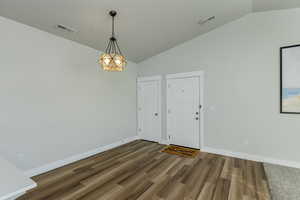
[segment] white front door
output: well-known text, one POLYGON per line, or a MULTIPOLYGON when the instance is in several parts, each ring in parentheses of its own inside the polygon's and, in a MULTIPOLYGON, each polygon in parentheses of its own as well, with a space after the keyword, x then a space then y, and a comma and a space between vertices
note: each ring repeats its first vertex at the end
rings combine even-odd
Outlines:
POLYGON ((138 132, 142 139, 152 141, 159 142, 161 138, 161 124, 160 101, 160 80, 144 80, 146 81, 140 80, 142 81, 138 81, 138 132))
POLYGON ((185 78, 173 78, 167 79, 167 131, 169 139, 171 144, 195 148, 200 148, 200 84, 200 77, 189 77, 185 78))

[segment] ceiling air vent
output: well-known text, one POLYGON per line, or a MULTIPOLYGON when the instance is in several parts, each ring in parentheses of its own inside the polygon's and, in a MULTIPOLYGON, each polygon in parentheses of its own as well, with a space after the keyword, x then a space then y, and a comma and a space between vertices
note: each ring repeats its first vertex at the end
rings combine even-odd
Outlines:
POLYGON ((214 16, 212 16, 207 18, 201 19, 198 23, 198 24, 203 25, 215 19, 217 17, 214 16))
POLYGON ((61 24, 57 24, 59 25, 56 25, 56 28, 66 32, 71 32, 69 33, 77 32, 75 30, 69 27, 65 26, 61 24))

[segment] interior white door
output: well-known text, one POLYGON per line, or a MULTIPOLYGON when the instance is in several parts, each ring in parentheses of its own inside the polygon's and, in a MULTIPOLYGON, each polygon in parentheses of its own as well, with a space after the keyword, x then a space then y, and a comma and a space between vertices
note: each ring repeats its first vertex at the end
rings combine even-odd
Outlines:
POLYGON ((138 82, 138 131, 142 139, 148 140, 151 141, 159 142, 161 138, 161 119, 160 114, 161 116, 160 109, 160 81, 156 80, 152 80, 154 81, 142 81, 138 82))
POLYGON ((167 130, 169 138, 171 144, 195 148, 200 148, 200 90, 199 86, 200 81, 200 77, 190 77, 186 78, 167 79, 167 130))

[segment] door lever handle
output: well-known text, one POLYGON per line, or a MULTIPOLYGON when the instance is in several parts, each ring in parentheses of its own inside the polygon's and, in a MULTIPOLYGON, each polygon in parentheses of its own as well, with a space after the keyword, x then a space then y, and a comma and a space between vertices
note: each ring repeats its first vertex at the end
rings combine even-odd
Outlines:
POLYGON ((156 116, 158 116, 158 113, 153 114, 156 116))

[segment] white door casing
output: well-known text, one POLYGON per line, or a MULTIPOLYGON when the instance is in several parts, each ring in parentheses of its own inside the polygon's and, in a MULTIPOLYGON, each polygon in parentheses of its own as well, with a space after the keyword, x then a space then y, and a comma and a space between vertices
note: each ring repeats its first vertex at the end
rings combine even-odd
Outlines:
POLYGON ((202 110, 203 102, 203 72, 192 72, 190 73, 184 73, 167 75, 167 136, 169 140, 169 143, 177 145, 190 147, 195 148, 201 148, 203 141, 202 130, 203 132, 203 114, 202 110))
POLYGON ((141 138, 146 140, 158 142, 161 140, 161 76, 156 76, 152 77, 144 77, 138 78, 138 84, 137 82, 138 87, 137 91, 138 103, 137 107, 138 123, 138 133, 141 138))

